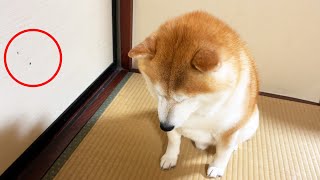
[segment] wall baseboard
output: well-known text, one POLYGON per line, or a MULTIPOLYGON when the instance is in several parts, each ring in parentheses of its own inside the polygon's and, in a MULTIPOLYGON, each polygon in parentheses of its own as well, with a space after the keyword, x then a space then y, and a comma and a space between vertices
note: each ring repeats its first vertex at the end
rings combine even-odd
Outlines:
POLYGON ((281 95, 271 93, 263 92, 258 93, 262 96, 264 96, 274 98, 286 100, 291 101, 302 103, 313 105, 315 105, 320 106, 320 101, 319 103, 310 101, 297 98, 281 95))
POLYGON ((140 73, 139 69, 130 69, 130 72, 140 73))

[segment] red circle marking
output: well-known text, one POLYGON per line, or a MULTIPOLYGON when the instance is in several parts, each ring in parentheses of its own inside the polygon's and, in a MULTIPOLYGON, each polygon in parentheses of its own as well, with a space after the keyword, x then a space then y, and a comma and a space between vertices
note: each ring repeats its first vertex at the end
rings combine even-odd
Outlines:
POLYGON ((37 29, 28 29, 21 31, 16 34, 11 38, 6 46, 4 54, 4 62, 6 70, 12 79, 18 83, 24 86, 29 87, 39 87, 45 85, 50 82, 56 77, 59 72, 61 68, 62 62, 62 52, 59 44, 55 38, 50 34, 47 32, 43 30, 37 29), (14 77, 12 73, 10 71, 7 64, 7 52, 12 41, 20 35, 28 32, 38 32, 46 35, 51 39, 53 40, 56 45, 58 49, 60 58, 59 59, 59 65, 57 69, 52 77, 46 81, 38 84, 28 84, 21 81, 14 77))

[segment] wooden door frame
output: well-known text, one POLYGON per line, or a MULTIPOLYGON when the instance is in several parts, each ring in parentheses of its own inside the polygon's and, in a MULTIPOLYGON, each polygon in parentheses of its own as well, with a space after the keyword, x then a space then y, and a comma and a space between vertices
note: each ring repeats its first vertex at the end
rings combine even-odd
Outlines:
POLYGON ((119 4, 120 12, 119 18, 121 19, 119 20, 120 26, 120 34, 121 54, 121 67, 126 70, 130 71, 132 68, 132 61, 128 54, 132 46, 132 31, 133 11, 133 1, 131 0, 120 0, 119 4))

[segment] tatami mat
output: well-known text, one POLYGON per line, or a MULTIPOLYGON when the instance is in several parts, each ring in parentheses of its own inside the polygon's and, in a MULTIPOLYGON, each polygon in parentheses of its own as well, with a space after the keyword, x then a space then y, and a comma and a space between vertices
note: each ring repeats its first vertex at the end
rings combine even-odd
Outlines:
MULTIPOLYGON (((96 122, 91 122, 93 127, 85 130, 89 133, 77 137, 67 150, 69 153, 64 153, 44 178, 49 179, 54 178, 65 180, 77 179, 108 180, 118 179, 122 180, 183 179, 206 179, 206 169, 213 158, 214 148, 210 148, 206 151, 202 151, 195 148, 190 140, 183 139, 178 164, 173 170, 163 171, 159 169, 160 159, 165 150, 166 135, 159 128, 159 122, 157 118, 156 101, 149 94, 140 74, 133 74, 112 101, 108 106, 99 118, 96 122)), ((251 140, 244 143, 234 153, 229 163, 225 174, 221 179, 253 180, 260 179, 320 179, 320 107, 311 105, 265 97, 259 97, 259 103, 261 120, 259 129, 256 134, 251 140)))

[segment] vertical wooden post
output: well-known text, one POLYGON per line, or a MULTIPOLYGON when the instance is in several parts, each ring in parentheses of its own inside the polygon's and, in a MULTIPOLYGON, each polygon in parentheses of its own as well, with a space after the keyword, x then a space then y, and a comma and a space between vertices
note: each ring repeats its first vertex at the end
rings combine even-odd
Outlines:
POLYGON ((132 46, 132 20, 133 8, 133 4, 132 0, 120 0, 120 33, 121 53, 121 67, 126 70, 131 70, 132 64, 132 59, 128 57, 128 53, 130 50, 132 46))

